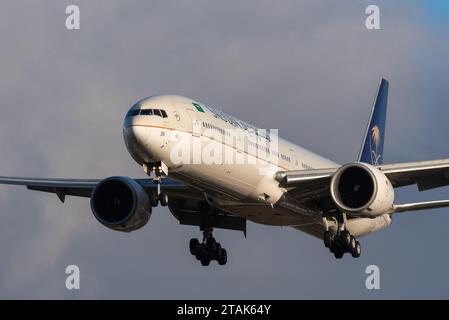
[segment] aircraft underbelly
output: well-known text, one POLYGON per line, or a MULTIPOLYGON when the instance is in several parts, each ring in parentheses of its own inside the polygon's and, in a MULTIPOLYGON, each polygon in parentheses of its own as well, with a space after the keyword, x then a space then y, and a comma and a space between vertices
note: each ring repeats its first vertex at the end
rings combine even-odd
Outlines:
POLYGON ((278 206, 270 207, 272 206, 249 205, 244 205, 240 206, 234 206, 226 208, 228 210, 255 223, 276 226, 295 226, 307 225, 313 223, 322 223, 318 216, 312 216, 298 212, 293 212, 287 209, 278 206))

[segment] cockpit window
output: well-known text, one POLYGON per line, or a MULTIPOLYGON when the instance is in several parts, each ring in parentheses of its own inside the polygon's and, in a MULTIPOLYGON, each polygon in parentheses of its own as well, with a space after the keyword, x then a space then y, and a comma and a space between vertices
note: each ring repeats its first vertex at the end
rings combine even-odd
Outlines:
POLYGON ((139 114, 140 110, 138 109, 131 109, 129 112, 128 110, 127 117, 135 116, 139 114))
POLYGON ((132 109, 127 113, 126 117, 131 117, 139 115, 155 115, 160 117, 167 118, 168 116, 165 110, 155 109, 132 109))
POLYGON ((143 115, 151 115, 153 114, 153 110, 151 109, 143 109, 140 114, 143 115))

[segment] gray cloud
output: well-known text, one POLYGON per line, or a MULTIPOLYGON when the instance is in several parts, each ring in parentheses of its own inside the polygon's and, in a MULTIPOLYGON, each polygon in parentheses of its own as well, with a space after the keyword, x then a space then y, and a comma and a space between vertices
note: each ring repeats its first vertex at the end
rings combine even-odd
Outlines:
MULTIPOLYGON (((277 1, 230 1, 215 3, 208 1, 76 1, 81 10, 81 31, 70 32, 64 29, 64 9, 71 1, 41 1, 32 4, 28 1, 4 1, 0 15, 1 58, 0 63, 0 103, 3 112, 0 125, 1 175, 89 177, 104 177, 117 174, 143 177, 143 173, 127 154, 121 135, 122 119, 129 106, 142 97, 158 93, 174 93, 187 95, 265 128, 279 128, 282 136, 343 163, 355 159, 379 78, 385 75, 391 82, 386 149, 387 162, 449 157, 447 133, 449 67, 447 34, 438 31, 421 10, 419 2, 380 1, 382 30, 368 32, 364 27, 366 1, 277 1)), ((444 209, 395 217, 393 225, 389 229, 361 240, 364 252, 360 259, 335 261, 319 241, 294 230, 249 224, 248 239, 235 232, 216 231, 216 236, 228 249, 230 261, 224 268, 213 265, 205 270, 188 253, 188 238, 200 236, 197 229, 180 226, 166 209, 156 209, 149 224, 143 229, 129 235, 109 231, 96 222, 85 199, 69 198, 65 205, 60 204, 55 196, 30 192, 22 188, 3 186, 0 190, 0 298, 386 298, 448 298, 449 282, 445 276, 449 261, 446 253, 448 217, 444 209), (381 291, 369 292, 364 288, 365 266, 377 263, 381 269, 381 291), (65 290, 65 266, 76 263, 81 268, 81 290, 75 293, 65 290)), ((398 193, 398 202, 447 197, 446 188, 421 195, 411 187, 398 193)))

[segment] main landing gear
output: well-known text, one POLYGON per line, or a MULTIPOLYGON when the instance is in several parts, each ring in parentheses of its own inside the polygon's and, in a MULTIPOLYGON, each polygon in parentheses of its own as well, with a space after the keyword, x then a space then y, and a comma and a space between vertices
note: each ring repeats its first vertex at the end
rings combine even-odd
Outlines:
MULTIPOLYGON (((214 239, 212 232, 214 225, 213 219, 210 219, 210 215, 216 214, 216 209, 208 204, 207 198, 205 202, 200 202, 199 207, 201 221, 200 230, 203 231, 203 238, 202 242, 195 238, 191 239, 189 245, 190 253, 200 261, 203 266, 208 266, 212 260, 216 260, 219 265, 225 265, 227 262, 227 251, 214 239)), ((168 198, 167 194, 161 191, 161 179, 163 174, 167 175, 168 171, 167 167, 161 162, 149 163, 144 165, 144 170, 148 175, 153 176, 153 182, 157 185, 157 190, 150 195, 150 203, 152 207, 156 207, 159 203, 162 206, 168 206, 168 198)))
POLYGON ((323 236, 324 244, 334 255, 336 259, 341 259, 346 252, 350 253, 354 258, 358 258, 361 254, 361 247, 359 242, 346 230, 343 230, 336 233, 336 234, 331 231, 325 231, 323 236))
POLYGON ((203 240, 201 244, 198 239, 194 238, 190 240, 189 246, 191 254, 196 257, 196 259, 200 261, 202 266, 208 266, 212 260, 216 260, 219 265, 225 265, 227 261, 227 253, 225 249, 221 247, 220 243, 216 241, 212 235, 212 231, 203 231, 203 240))
POLYGON ((356 258, 360 257, 361 253, 361 247, 359 242, 355 238, 345 227, 346 219, 346 213, 341 213, 338 217, 338 227, 336 233, 332 231, 328 230, 324 232, 323 237, 324 244, 326 248, 329 248, 330 252, 334 254, 335 258, 341 259, 346 252, 351 253, 352 257, 356 258))
POLYGON ((225 265, 227 262, 227 254, 226 250, 222 247, 220 243, 216 241, 213 235, 214 220, 210 218, 214 215, 216 209, 210 205, 207 201, 203 202, 200 202, 199 207, 200 215, 201 219, 200 230, 203 231, 203 238, 202 242, 195 238, 190 240, 189 246, 190 252, 196 259, 200 261, 203 266, 208 266, 212 260, 216 260, 219 265, 225 265))

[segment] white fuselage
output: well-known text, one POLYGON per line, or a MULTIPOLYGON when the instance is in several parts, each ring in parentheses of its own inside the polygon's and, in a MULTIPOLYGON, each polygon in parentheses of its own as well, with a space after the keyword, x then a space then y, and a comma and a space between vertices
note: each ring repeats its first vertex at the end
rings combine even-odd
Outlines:
POLYGON ((237 214, 258 223, 273 225, 301 226, 321 219, 321 215, 307 208, 287 203, 283 196, 286 191, 274 177, 278 171, 326 168, 339 166, 334 162, 329 160, 274 135, 267 136, 268 132, 258 129, 240 120, 190 99, 179 96, 154 96, 140 101, 131 108, 124 121, 124 137, 127 148, 136 162, 143 166, 161 161, 168 169, 168 176, 204 192, 211 200, 237 214))

